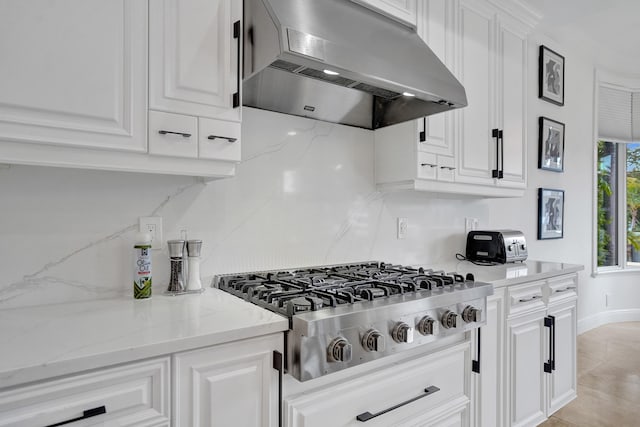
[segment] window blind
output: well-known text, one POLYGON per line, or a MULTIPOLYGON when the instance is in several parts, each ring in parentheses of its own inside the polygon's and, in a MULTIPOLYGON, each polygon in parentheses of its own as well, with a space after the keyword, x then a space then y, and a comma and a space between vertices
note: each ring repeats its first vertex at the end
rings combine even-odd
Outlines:
MULTIPOLYGON (((633 131, 632 108, 633 100, 632 91, 617 89, 605 86, 600 86, 599 91, 598 114, 598 125, 599 139, 612 142, 632 142, 634 138, 633 131)), ((638 104, 638 99, 635 103, 638 104)))
POLYGON ((632 121, 632 137, 634 142, 640 142, 640 92, 633 92, 632 95, 632 105, 631 109, 632 121))

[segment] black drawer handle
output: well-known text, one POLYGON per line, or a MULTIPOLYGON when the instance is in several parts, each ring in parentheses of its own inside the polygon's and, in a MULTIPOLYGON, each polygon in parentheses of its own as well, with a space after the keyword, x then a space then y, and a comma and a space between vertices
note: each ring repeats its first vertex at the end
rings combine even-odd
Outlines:
POLYGON ((443 166, 441 166, 440 169, 455 170, 455 167, 443 166))
POLYGON ((541 296, 539 295, 534 295, 528 298, 523 298, 519 299, 519 302, 524 303, 522 302, 526 302, 533 301, 533 300, 541 298, 541 296))
POLYGON ((72 423, 81 420, 93 417, 104 414, 106 414, 106 408, 107 407, 103 406, 98 407, 87 410, 84 411, 82 416, 76 418, 61 422, 49 425, 46 427, 55 427, 60 426, 72 423))
POLYGON ((415 401, 431 395, 440 390, 437 386, 430 386, 424 389, 424 393, 418 396, 396 405, 374 414, 367 412, 358 415, 356 418, 358 421, 365 422, 399 408, 415 401))
POLYGON ((432 168, 436 167, 437 166, 436 164, 426 163, 421 163, 421 166, 424 167, 424 166, 428 166, 432 168))
POLYGON ((178 132, 163 130, 159 130, 158 133, 162 135, 170 134, 179 135, 185 138, 187 138, 191 137, 191 135, 190 133, 178 132))
POLYGON ((229 143, 233 143, 237 141, 237 138, 228 137, 222 136, 212 135, 210 135, 206 138, 210 140, 220 139, 224 139, 228 141, 229 143))

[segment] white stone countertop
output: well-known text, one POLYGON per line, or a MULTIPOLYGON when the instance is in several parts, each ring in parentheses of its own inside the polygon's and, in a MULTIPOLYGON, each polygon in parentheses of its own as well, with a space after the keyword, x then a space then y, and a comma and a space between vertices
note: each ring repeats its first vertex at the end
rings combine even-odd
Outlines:
POLYGON ((150 300, 137 300, 125 298, 0 310, 0 388, 116 364, 283 331, 288 329, 288 320, 284 317, 270 312, 217 289, 207 288, 204 293, 179 296, 154 295, 150 300))
POLYGON ((542 280, 559 275, 575 273, 584 269, 583 265, 531 260, 526 261, 502 264, 490 266, 484 266, 476 265, 468 261, 461 261, 448 265, 437 267, 447 272, 456 272, 461 274, 472 273, 476 281, 488 282, 497 287, 509 286, 536 280, 542 280))

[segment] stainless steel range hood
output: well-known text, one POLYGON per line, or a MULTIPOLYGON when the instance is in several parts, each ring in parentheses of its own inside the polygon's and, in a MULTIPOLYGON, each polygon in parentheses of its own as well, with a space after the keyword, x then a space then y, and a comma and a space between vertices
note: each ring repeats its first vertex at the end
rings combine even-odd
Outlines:
POLYGON ((465 90, 446 67, 418 36, 414 30, 347 0, 244 0, 244 62, 243 104, 247 106, 370 129, 374 129, 418 118, 467 105, 465 90))

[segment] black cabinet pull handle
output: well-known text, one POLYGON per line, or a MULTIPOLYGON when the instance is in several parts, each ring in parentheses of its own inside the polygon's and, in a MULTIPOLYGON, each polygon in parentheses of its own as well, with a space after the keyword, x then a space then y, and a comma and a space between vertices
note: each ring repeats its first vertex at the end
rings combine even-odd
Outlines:
POLYGON ((233 98, 232 103, 234 109, 240 106, 240 97, 241 73, 241 31, 240 20, 233 23, 233 38, 237 40, 237 91, 233 94, 233 98))
POLYGON ((499 129, 495 128, 496 129, 492 129, 492 138, 495 138, 496 142, 496 168, 492 170, 492 178, 499 178, 499 151, 500 147, 499 134, 499 129))
POLYGON ((230 143, 236 142, 237 140, 237 138, 228 137, 222 136, 212 135, 210 135, 206 138, 210 140, 220 139, 224 139, 228 141, 230 143))
POLYGON ((178 132, 163 130, 159 130, 158 133, 162 135, 170 134, 179 135, 185 138, 187 138, 191 137, 191 135, 190 133, 178 132))
POLYGON ((440 169, 455 170, 455 167, 443 166, 441 166, 440 169))
POLYGON ((386 409, 374 414, 366 412, 359 414, 356 418, 358 421, 365 422, 399 408, 415 401, 431 395, 440 390, 437 386, 430 386, 424 389, 424 393, 418 396, 386 409))
POLYGON ((419 141, 422 142, 426 142, 426 117, 423 117, 423 129, 419 134, 419 141))
POLYGON ((281 427, 283 426, 283 370, 283 354, 277 351, 273 351, 273 369, 278 370, 278 426, 281 427))
POLYGON ((480 371, 481 347, 481 329, 479 326, 477 329, 477 356, 476 360, 472 360, 472 372, 478 373, 479 375, 480 371))
POLYGON ((103 406, 98 407, 83 411, 83 416, 57 423, 46 426, 47 427, 55 427, 60 426, 72 423, 81 420, 101 415, 106 413, 106 408, 107 407, 103 406))
POLYGON ((544 326, 550 328, 549 335, 549 357, 547 362, 545 362, 543 367, 545 373, 551 373, 555 368, 555 316, 548 316, 544 318, 544 326))
POLYGON ((503 130, 499 130, 499 135, 498 137, 500 141, 500 150, 501 156, 500 165, 500 169, 498 177, 499 179, 503 179, 504 177, 504 143, 503 130))
POLYGON ((421 166, 424 167, 424 166, 428 166, 432 168, 436 167, 437 166, 436 164, 426 163, 421 163, 421 166))

